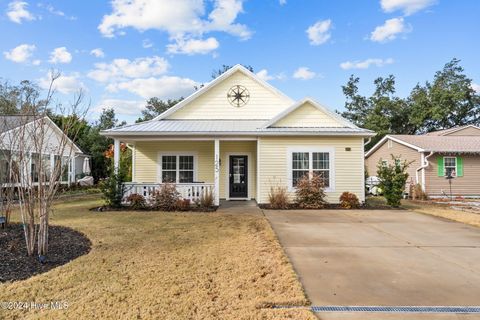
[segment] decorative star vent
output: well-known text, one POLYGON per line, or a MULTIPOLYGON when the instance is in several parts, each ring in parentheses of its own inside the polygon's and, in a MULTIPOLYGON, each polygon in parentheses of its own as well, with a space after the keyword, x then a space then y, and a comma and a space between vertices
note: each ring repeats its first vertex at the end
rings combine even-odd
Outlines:
POLYGON ((249 92, 244 86, 238 85, 234 85, 236 86, 231 87, 228 92, 227 94, 227 98, 230 104, 235 107, 240 107, 245 105, 248 103, 250 96, 249 92))

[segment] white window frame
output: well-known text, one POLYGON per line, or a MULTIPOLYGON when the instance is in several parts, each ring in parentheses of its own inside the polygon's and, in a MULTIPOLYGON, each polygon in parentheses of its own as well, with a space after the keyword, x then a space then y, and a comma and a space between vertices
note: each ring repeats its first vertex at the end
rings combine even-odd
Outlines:
POLYGON ((293 162, 292 164, 293 153, 302 152, 309 153, 309 168, 308 166, 309 175, 312 176, 313 172, 313 157, 312 153, 329 153, 329 187, 325 188, 325 192, 335 192, 335 186, 335 150, 333 147, 321 148, 312 147, 310 146, 302 147, 297 147, 287 148, 287 163, 288 191, 293 193, 296 189, 293 185, 293 162))
MULTIPOLYGON (((169 152, 159 152, 157 160, 157 167, 158 165, 157 174, 157 179, 158 183, 162 183, 163 170, 162 165, 162 156, 176 156, 176 179, 175 184, 184 185, 193 184, 191 183, 180 183, 179 180, 180 175, 179 174, 180 171, 179 167, 179 156, 193 156, 193 180, 194 182, 198 181, 198 158, 197 153, 193 152, 179 152, 171 151, 169 152)), ((171 171, 170 169, 166 171, 171 171)))
MULTIPOLYGON (((443 168, 444 176, 447 176, 447 172, 446 159, 454 159, 455 163, 455 173, 454 177, 458 176, 457 175, 457 168, 458 164, 457 161, 457 157, 455 156, 444 156, 443 159, 443 168)), ((450 168, 452 168, 452 166, 447 166, 450 168)))

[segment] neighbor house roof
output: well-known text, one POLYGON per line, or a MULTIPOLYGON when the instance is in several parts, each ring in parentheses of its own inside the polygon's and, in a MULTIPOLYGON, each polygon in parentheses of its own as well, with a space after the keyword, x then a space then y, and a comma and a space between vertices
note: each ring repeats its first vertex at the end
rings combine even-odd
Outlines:
POLYGON ((464 125, 466 126, 461 126, 452 128, 435 131, 427 133, 424 135, 437 136, 444 136, 467 128, 474 128, 480 130, 480 127, 478 127, 474 125, 464 125))
POLYGON ((374 152, 389 139, 396 142, 411 148, 419 152, 428 152, 451 153, 480 153, 480 136, 451 136, 419 135, 387 135, 381 140, 371 149, 365 154, 366 158, 374 152))
POLYGON ((340 127, 292 128, 279 128, 265 127, 265 120, 152 120, 145 122, 119 127, 104 131, 108 136, 119 135, 117 136, 128 135, 179 135, 200 134, 209 135, 213 134, 232 135, 265 135, 274 134, 278 135, 279 133, 288 135, 301 134, 326 135, 353 135, 370 136, 375 134, 371 131, 355 127, 340 127))
POLYGON ((13 129, 29 123, 37 119, 33 116, 27 115, 3 115, 1 116, 0 117, 0 133, 2 133, 13 129))

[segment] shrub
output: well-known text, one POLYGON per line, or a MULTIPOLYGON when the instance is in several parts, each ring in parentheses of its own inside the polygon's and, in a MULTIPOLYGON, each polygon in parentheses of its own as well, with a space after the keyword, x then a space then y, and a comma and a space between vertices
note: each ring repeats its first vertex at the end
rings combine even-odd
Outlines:
POLYGON ((287 188, 282 186, 278 186, 274 187, 272 186, 270 189, 269 196, 268 194, 270 206, 273 209, 287 209, 289 205, 289 201, 287 192, 287 188))
POLYGON ((413 200, 425 200, 427 199, 427 195, 426 194, 423 190, 421 185, 417 183, 417 184, 411 186, 411 196, 413 200))
POLYGON ((377 174, 380 180, 379 187, 382 189, 388 205, 395 207, 400 207, 400 202, 403 196, 407 179, 409 175, 406 171, 411 162, 408 163, 405 161, 402 162, 400 158, 392 155, 394 165, 382 165, 382 159, 379 160, 377 174))
POLYGON ((103 198, 107 206, 110 206, 116 208, 121 207, 124 191, 123 180, 121 175, 113 173, 107 179, 103 180, 100 184, 100 188, 103 194, 103 198))
POLYGON ((191 206, 191 203, 189 199, 178 199, 175 205, 177 210, 182 211, 186 211, 190 210, 191 206))
POLYGON ((346 191, 341 194, 340 199, 339 197, 341 207, 347 209, 354 209, 359 207, 360 205, 360 203, 358 197, 353 193, 346 191))
POLYGON ((144 209, 146 206, 146 200, 144 196, 140 194, 134 193, 130 195, 129 195, 126 200, 130 203, 130 207, 135 210, 144 209))
POLYGON ((308 175, 304 175, 302 178, 297 181, 296 192, 296 202, 300 208, 311 209, 319 209, 324 207, 326 203, 325 199, 324 184, 321 176, 317 174, 313 174, 311 180, 308 175))
POLYGON ((207 189, 202 193, 202 194, 200 198, 199 205, 202 208, 209 208, 213 206, 214 200, 213 192, 207 189))
POLYGON ((153 192, 152 197, 153 208, 160 210, 167 211, 175 211, 176 209, 177 202, 179 199, 180 194, 178 192, 175 185, 168 183, 163 183, 161 187, 153 192))

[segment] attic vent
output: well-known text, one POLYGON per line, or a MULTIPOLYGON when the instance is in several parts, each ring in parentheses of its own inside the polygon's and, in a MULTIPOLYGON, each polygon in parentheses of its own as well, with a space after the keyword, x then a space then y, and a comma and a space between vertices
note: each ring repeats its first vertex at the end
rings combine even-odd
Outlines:
POLYGON ((347 147, 346 146, 345 151, 351 151, 351 147, 347 147))

